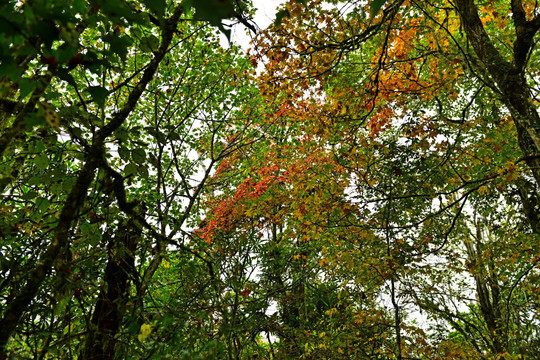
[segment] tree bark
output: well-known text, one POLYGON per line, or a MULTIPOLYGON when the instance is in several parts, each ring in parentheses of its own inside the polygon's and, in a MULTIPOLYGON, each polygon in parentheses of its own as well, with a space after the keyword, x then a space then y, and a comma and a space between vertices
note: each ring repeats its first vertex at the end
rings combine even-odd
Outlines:
POLYGON ((476 293, 480 310, 488 331, 488 337, 492 343, 487 344, 495 354, 507 353, 508 335, 505 330, 506 326, 506 320, 503 313, 503 303, 500 293, 501 289, 498 283, 498 277, 494 269, 490 266, 485 264, 484 244, 483 225, 479 220, 476 224, 476 230, 475 243, 469 243, 465 242, 469 263, 475 268, 473 273, 476 287, 476 293))
POLYGON ((109 256, 104 275, 104 281, 91 319, 92 327, 88 334, 84 351, 80 358, 84 360, 92 360, 96 359, 111 360, 115 358, 117 346, 116 335, 121 326, 124 312, 129 295, 129 281, 135 265, 135 251, 142 231, 130 220, 127 224, 120 228, 117 235, 109 241, 109 256))
POLYGON ((532 20, 526 20, 524 11, 520 0, 511 0, 510 4, 515 28, 515 38, 513 46, 513 59, 507 61, 497 50, 486 31, 479 16, 477 8, 473 0, 456 0, 455 5, 460 15, 461 21, 468 39, 480 61, 484 64, 488 72, 494 81, 500 93, 501 100, 508 109, 516 126, 519 144, 524 156, 523 158, 532 172, 537 184, 540 185, 540 116, 532 101, 530 90, 525 77, 525 71, 529 55, 534 45, 533 39, 540 26, 540 18, 536 17, 532 20))

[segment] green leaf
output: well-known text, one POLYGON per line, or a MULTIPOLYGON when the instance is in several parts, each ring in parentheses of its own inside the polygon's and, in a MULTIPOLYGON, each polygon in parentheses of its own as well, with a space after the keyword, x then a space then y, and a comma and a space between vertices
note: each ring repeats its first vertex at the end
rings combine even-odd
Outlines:
POLYGON ((229 18, 234 15, 234 4, 232 0, 196 0, 192 2, 196 12, 195 17, 199 19, 209 21, 213 25, 220 26, 223 19, 229 18))
POLYGON ((83 223, 80 225, 81 235, 90 245, 95 246, 99 245, 99 244, 101 240, 101 232, 97 231, 97 225, 95 224, 87 223, 83 223))
POLYGON ((18 31, 16 27, 14 27, 11 23, 7 21, 2 17, 1 19, 0 17, 0 33, 4 34, 6 36, 12 36, 17 35, 18 31))
POLYGON ((28 179, 27 183, 30 187, 31 186, 41 185, 43 181, 43 176, 34 176, 29 179, 28 179))
POLYGON ((129 34, 133 37, 138 38, 142 38, 142 33, 140 29, 136 27, 132 27, 131 29, 130 27, 129 34))
POLYGON ((371 17, 373 17, 377 15, 386 1, 387 0, 372 0, 370 4, 370 9, 371 17))
POLYGON ((64 296, 54 307, 54 313, 56 316, 62 313, 62 312, 69 303, 71 301, 71 297, 67 296, 64 296))
POLYGON ((31 127, 42 125, 46 123, 45 119, 43 115, 38 113, 29 113, 25 118, 23 122, 26 126, 31 127))
POLYGON ((133 161, 134 161, 139 164, 143 164, 146 158, 146 153, 144 149, 140 148, 132 150, 131 154, 133 161))
POLYGON ((69 193, 71 190, 75 182, 75 179, 73 178, 66 178, 68 179, 63 179, 62 183, 62 187, 65 193, 69 193))
POLYGON ((119 128, 114 132, 114 136, 117 140, 121 142, 125 142, 129 141, 130 137, 128 132, 123 128, 119 128))
POLYGON ((222 20, 234 17, 235 13, 234 2, 233 0, 196 0, 191 3, 195 9, 195 14, 194 18, 201 20, 208 21, 211 25, 215 26, 230 40, 231 31, 223 26, 222 20))
POLYGON ((58 69, 57 74, 60 79, 67 82, 69 84, 73 86, 76 86, 76 83, 73 77, 67 70, 63 69, 58 69))
POLYGON ((151 128, 147 128, 148 133, 155 137, 158 142, 162 144, 165 144, 167 140, 167 138, 163 132, 161 131, 155 131, 155 130, 151 128))
POLYGON ((45 21, 40 19, 35 23, 33 24, 32 29, 33 35, 39 36, 43 42, 43 43, 46 48, 50 48, 53 42, 58 39, 59 35, 59 31, 56 27, 53 22, 45 21))
POLYGON ((101 86, 92 86, 88 88, 88 91, 93 99, 100 108, 103 108, 107 97, 109 93, 107 89, 101 86))
POLYGON ((118 153, 120 158, 125 161, 129 160, 130 156, 130 151, 124 147, 119 147, 118 149, 118 153))
POLYGON ((103 40, 110 44, 111 54, 116 54, 120 57, 122 61, 125 61, 128 53, 128 48, 132 45, 132 40, 127 36, 118 36, 117 34, 109 33, 103 37, 103 40))
POLYGON ((32 190, 31 190, 27 192, 22 196, 23 201, 24 200, 28 200, 36 198, 38 195, 38 193, 32 190))
POLYGON ((39 154, 34 160, 36 165, 40 170, 44 170, 48 167, 49 163, 49 159, 47 155, 45 154, 39 154))
POLYGON ((36 201, 36 205, 39 211, 44 212, 46 212, 48 209, 50 205, 50 201, 48 199, 44 198, 38 198, 36 201))
POLYGON ((1 59, 0 64, 0 73, 4 76, 8 77, 11 80, 17 82, 20 80, 20 76, 22 75, 23 70, 17 66, 17 64, 11 59, 1 59))
POLYGON ((71 46, 65 43, 61 45, 55 53, 55 57, 57 61, 61 64, 63 64, 67 63, 70 59, 76 55, 78 50, 76 46, 71 46))
POLYGON ((33 150, 31 150, 35 153, 38 153, 44 150, 45 149, 45 145, 41 141, 37 141, 34 146, 33 150))
POLYGON ((152 35, 150 35, 141 39, 140 44, 140 49, 144 52, 152 52, 158 49, 159 45, 159 40, 156 36, 152 35))
POLYGON ((141 165, 137 167, 137 172, 142 178, 147 179, 149 178, 149 173, 147 167, 145 165, 141 165))
POLYGON ((221 24, 217 26, 220 31, 224 34, 229 41, 230 41, 231 34, 231 30, 229 29, 224 28, 222 24, 221 24))
POLYGON ((125 176, 129 176, 136 175, 138 171, 137 168, 137 166, 133 163, 129 163, 124 169, 125 176))
POLYGON ((78 127, 72 127, 71 132, 72 130, 73 135, 78 138, 84 137, 83 136, 83 130, 78 127))
POLYGON ((108 67, 110 66, 110 62, 105 59, 100 59, 100 57, 96 52, 92 51, 89 50, 84 56, 84 66, 94 73, 97 74, 101 74, 102 68, 103 67, 108 67))
POLYGON ((286 18, 290 17, 290 14, 288 10, 286 9, 281 9, 276 15, 275 23, 277 26, 281 25, 282 22, 284 18, 286 18))
POLYGON ((173 141, 178 140, 180 140, 181 139, 179 134, 175 131, 173 131, 169 133, 167 137, 169 137, 167 138, 173 141))
POLYGON ((29 95, 35 90, 37 86, 36 82, 31 80, 27 78, 23 78, 19 80, 20 98, 24 99, 25 98, 29 95))
POLYGON ((118 24, 124 25, 126 23, 125 19, 129 23, 140 23, 144 22, 142 16, 135 11, 129 4, 119 0, 95 0, 96 4, 100 6, 102 11, 113 21, 118 24))
POLYGON ((127 318, 131 321, 128 321, 127 331, 131 334, 137 334, 139 331, 141 323, 138 319, 129 317, 127 318))
POLYGON ((162 19, 165 14, 166 6, 166 1, 164 0, 143 0, 144 4, 155 14, 157 15, 159 19, 162 19))

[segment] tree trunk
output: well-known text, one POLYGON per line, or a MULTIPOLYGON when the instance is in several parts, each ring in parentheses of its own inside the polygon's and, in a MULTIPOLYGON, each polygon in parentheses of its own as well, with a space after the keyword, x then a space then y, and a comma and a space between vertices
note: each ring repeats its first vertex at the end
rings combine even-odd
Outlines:
POLYGON ((540 117, 531 99, 530 90, 525 77, 525 71, 529 55, 534 45, 533 39, 540 26, 540 18, 536 17, 532 20, 527 20, 520 0, 511 0, 510 5, 512 12, 512 17, 516 31, 513 47, 513 57, 511 61, 505 60, 494 45, 486 31, 479 16, 477 8, 473 0, 456 0, 455 5, 460 15, 461 21, 467 37, 475 52, 492 78, 494 84, 500 95, 500 100, 505 104, 511 115, 516 126, 519 144, 524 156, 523 158, 532 172, 537 184, 540 185, 540 117))
POLYGON ((127 224, 121 227, 115 237, 109 240, 108 248, 109 254, 104 276, 104 280, 91 320, 92 327, 89 331, 84 351, 80 359, 87 360, 95 360, 99 359, 108 360, 114 359, 116 354, 117 342, 115 337, 121 326, 126 303, 129 297, 129 280, 134 268, 134 255, 141 232, 130 219, 127 224))
POLYGON ((483 253, 484 243, 481 223, 477 221, 475 244, 471 243, 465 243, 469 262, 475 266, 474 277, 476 288, 476 293, 481 313, 486 325, 491 343, 488 345, 495 354, 507 353, 508 338, 505 325, 506 321, 503 312, 504 305, 500 295, 500 287, 498 283, 498 277, 494 269, 489 266, 484 264, 486 260, 483 253))

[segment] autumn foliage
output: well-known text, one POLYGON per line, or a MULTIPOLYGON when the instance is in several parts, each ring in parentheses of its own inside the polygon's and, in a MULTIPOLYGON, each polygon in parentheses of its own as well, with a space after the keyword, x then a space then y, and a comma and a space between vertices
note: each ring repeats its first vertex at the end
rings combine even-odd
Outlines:
POLYGON ((534 1, 406 0, 335 1, 293 0, 283 2, 272 25, 255 33, 248 53, 233 44, 220 43, 219 34, 229 36, 230 21, 257 30, 249 18, 254 12, 249 1, 10 1, 0 5, 0 274, 0 359, 141 359, 535 359, 540 351, 538 309, 540 305, 540 123, 537 82, 540 59, 536 43, 540 22, 540 9, 534 1))

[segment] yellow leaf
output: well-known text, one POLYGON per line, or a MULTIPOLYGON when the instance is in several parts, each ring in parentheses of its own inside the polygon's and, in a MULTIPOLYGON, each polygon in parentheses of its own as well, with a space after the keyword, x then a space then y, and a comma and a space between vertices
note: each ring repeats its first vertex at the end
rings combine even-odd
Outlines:
POLYGON ((488 188, 485 186, 481 186, 478 188, 478 192, 483 195, 487 195, 489 192, 488 188))
POLYGON ((40 102, 46 122, 56 131, 59 132, 60 130, 60 122, 58 114, 48 105, 40 102))
POLYGON ((142 342, 143 341, 151 334, 152 330, 152 326, 149 324, 144 323, 144 324, 141 325, 140 331, 138 335, 138 340, 142 342))
POLYGON ((325 312, 326 315, 330 317, 332 317, 332 315, 337 313, 339 311, 335 308, 331 308, 333 309, 330 309, 326 311, 325 312))

